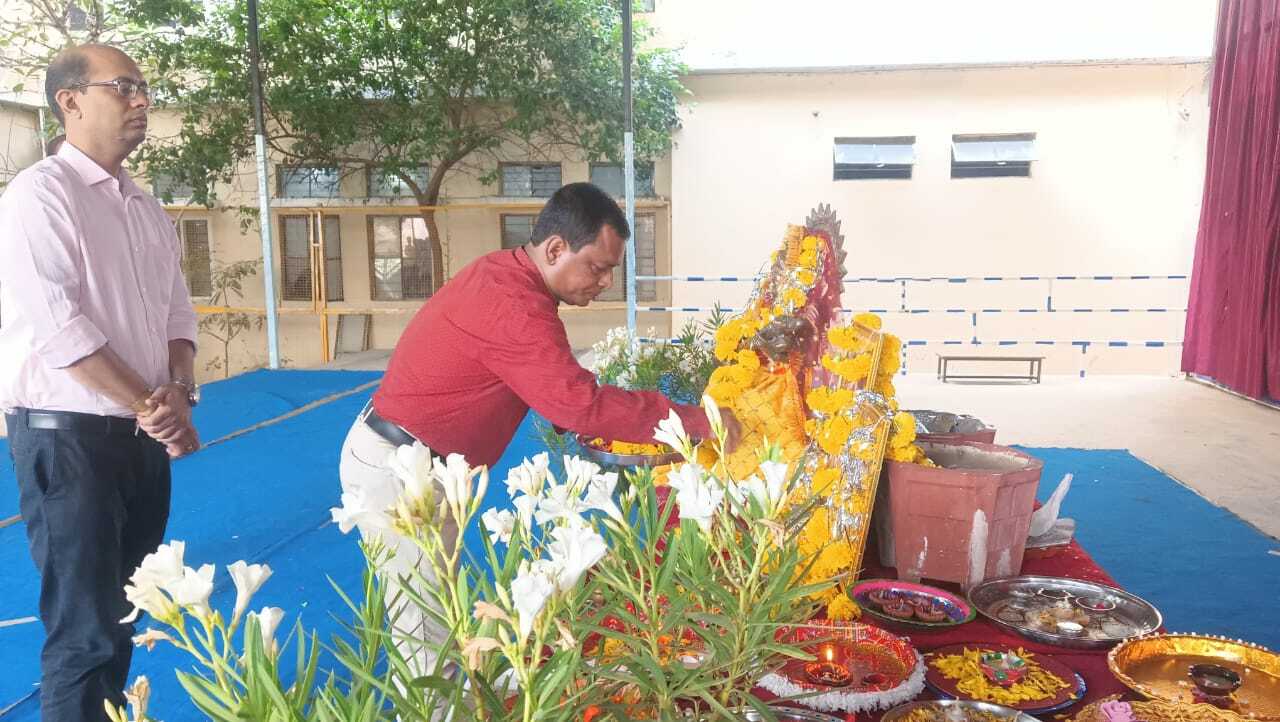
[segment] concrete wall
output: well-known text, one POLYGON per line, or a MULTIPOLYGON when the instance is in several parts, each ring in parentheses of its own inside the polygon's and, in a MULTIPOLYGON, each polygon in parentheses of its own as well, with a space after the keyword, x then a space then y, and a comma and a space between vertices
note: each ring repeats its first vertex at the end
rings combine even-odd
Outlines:
POLYGON ((0 190, 20 171, 42 158, 42 142, 40 138, 38 115, 36 109, 0 101, 0 190))
MULTIPOLYGON (((674 274, 681 275, 733 275, 754 273, 790 222, 802 222, 810 206, 830 202, 843 218, 851 277, 1150 275, 1189 274, 1199 213, 1208 117, 1208 63, 1175 65, 1051 66, 838 73, 693 75, 687 82, 694 94, 672 156, 674 274), (1029 178, 950 178, 952 134, 1035 132, 1038 155, 1029 178), (916 163, 910 180, 832 180, 835 137, 916 136, 916 163)), ((930 342, 909 348, 908 369, 929 372, 944 340, 1021 341, 1014 348, 983 346, 982 352, 1047 354, 1045 373, 1176 371, 1180 348, 1070 346, 1070 341, 1181 341, 1187 292, 1186 280, 914 283, 890 283, 848 285, 844 305, 852 308, 929 309, 928 313, 887 313, 886 325, 905 339, 930 342), (1047 313, 1049 295, 1055 309, 1167 308, 1162 313, 1047 313), (974 310, 1044 308, 1044 313, 978 314, 974 310), (1061 345, 1035 347, 1033 340, 1055 340, 1061 345)), ((673 294, 676 306, 739 305, 749 284, 678 284, 673 294)))

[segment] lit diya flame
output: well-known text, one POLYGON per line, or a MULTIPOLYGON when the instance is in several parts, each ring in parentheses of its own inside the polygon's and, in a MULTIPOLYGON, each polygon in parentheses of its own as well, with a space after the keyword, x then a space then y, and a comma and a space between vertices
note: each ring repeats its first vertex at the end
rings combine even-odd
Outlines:
POLYGON ((825 645, 821 651, 826 661, 813 662, 805 665, 805 673, 811 682, 821 685, 833 687, 842 687, 850 684, 851 674, 844 666, 834 661, 835 651, 831 645, 825 645))

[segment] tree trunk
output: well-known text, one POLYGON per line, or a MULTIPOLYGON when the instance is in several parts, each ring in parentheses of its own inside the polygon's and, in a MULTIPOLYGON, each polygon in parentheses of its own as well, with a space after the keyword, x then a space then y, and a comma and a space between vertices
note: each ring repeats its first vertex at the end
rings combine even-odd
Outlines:
POLYGON ((415 196, 420 207, 419 212, 425 223, 428 234, 428 243, 432 257, 431 271, 432 275, 432 293, 434 294, 444 284, 446 273, 446 260, 443 250, 444 243, 439 232, 435 208, 438 204, 445 174, 456 161, 441 163, 435 167, 425 189, 419 188, 410 181, 410 186, 415 192, 415 196))
MULTIPOLYGON (((445 279, 445 265, 446 261, 436 219, 436 211, 432 209, 419 210, 421 216, 426 224, 429 246, 432 257, 431 271, 432 277, 432 294, 439 290, 445 279)), ((435 201, 429 201, 423 205, 435 206, 435 201)))

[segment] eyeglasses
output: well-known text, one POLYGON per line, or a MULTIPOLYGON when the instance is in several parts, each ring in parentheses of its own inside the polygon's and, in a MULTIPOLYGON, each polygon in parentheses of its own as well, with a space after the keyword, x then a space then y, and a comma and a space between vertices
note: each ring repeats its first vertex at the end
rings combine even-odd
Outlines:
POLYGON ((140 94, 145 97, 150 98, 150 87, 145 81, 136 81, 125 78, 119 78, 114 80, 82 83, 67 87, 72 90, 96 86, 105 86, 114 87, 118 94, 127 99, 132 99, 140 94))

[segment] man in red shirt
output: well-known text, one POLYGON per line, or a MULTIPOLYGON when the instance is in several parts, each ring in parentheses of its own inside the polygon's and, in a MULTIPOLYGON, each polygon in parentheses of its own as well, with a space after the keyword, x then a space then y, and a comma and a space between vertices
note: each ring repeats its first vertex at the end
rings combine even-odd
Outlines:
MULTIPOLYGON (((460 452, 472 466, 496 464, 530 407, 561 429, 623 441, 653 442, 653 429, 674 410, 692 438, 707 438, 711 431, 701 407, 676 404, 658 392, 625 390, 600 384, 576 361, 557 310, 560 303, 585 306, 612 284, 614 269, 620 264, 630 231, 623 212, 609 195, 589 183, 576 183, 563 186, 545 203, 527 246, 490 253, 471 263, 447 283, 420 309, 398 342, 378 391, 355 421, 344 443, 340 465, 343 493, 359 496, 359 506, 376 513, 356 523, 365 538, 379 534, 377 513, 392 507, 402 487, 385 462, 397 446, 420 441, 440 457, 460 452)), ((397 627, 418 639, 436 636, 407 610, 397 627)), ((398 553, 389 572, 405 575, 413 564, 412 549, 398 553)), ((723 411, 731 445, 737 434, 737 421, 723 411)))

